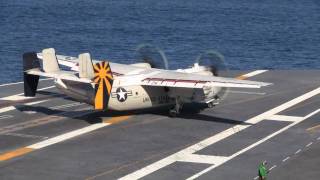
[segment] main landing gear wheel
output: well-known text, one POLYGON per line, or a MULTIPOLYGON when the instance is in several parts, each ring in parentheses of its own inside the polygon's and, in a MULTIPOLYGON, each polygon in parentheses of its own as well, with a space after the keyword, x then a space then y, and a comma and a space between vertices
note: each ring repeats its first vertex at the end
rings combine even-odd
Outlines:
POLYGON ((212 102, 210 102, 207 104, 208 108, 212 108, 216 105, 212 102))
POLYGON ((174 108, 170 109, 169 112, 170 117, 176 117, 179 113, 180 115, 180 112, 182 108, 183 105, 180 100, 180 97, 176 97, 178 98, 175 98, 176 102, 174 108))
POLYGON ((179 113, 174 109, 170 109, 169 112, 169 116, 172 117, 176 117, 179 113))

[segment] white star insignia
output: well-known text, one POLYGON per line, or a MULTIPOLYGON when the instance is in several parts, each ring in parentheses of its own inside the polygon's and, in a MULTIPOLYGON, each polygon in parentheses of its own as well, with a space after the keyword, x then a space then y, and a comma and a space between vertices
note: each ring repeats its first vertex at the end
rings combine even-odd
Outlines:
POLYGON ((123 92, 121 88, 120 90, 121 91, 116 94, 119 95, 119 100, 125 100, 126 98, 125 99, 126 92, 123 92))

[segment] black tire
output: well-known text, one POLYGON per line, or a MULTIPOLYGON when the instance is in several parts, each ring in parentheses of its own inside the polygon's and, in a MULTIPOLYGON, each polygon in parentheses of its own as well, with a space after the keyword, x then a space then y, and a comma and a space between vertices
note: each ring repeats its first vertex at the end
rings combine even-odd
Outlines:
POLYGON ((177 117, 178 114, 176 110, 172 109, 170 110, 169 111, 169 116, 172 117, 177 117))

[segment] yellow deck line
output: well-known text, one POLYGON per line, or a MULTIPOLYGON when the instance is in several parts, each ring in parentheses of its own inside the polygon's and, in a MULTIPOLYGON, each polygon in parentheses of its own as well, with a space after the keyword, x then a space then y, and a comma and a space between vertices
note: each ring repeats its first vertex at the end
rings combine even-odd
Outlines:
POLYGON ((237 77, 236 78, 236 79, 241 80, 247 79, 248 77, 241 75, 237 77))
POLYGON ((318 129, 320 129, 320 125, 316 125, 316 126, 311 127, 306 130, 308 131, 314 131, 318 129))
POLYGON ((28 153, 34 151, 34 149, 25 147, 21 148, 5 153, 1 155, 0 156, 0 161, 4 161, 20 156, 28 153))
POLYGON ((126 120, 129 119, 130 116, 117 116, 119 117, 114 117, 110 119, 103 120, 104 123, 116 124, 126 120))
POLYGON ((258 70, 245 74, 241 75, 237 77, 236 78, 236 79, 241 80, 247 79, 247 78, 255 76, 262 73, 267 72, 267 70, 258 70))

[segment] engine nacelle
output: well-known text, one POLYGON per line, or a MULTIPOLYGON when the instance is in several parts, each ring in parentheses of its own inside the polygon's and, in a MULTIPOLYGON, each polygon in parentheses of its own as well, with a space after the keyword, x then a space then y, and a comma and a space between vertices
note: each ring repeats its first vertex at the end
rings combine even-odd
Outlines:
POLYGON ((193 74, 196 74, 208 76, 213 76, 213 73, 209 71, 205 71, 207 70, 203 71, 196 72, 193 74))
POLYGON ((192 67, 185 69, 179 69, 176 71, 180 72, 189 73, 202 75, 209 76, 213 76, 213 74, 207 67, 203 66, 201 66, 197 63, 195 63, 192 67))
POLYGON ((148 63, 135 63, 130 65, 132 65, 132 66, 144 68, 148 69, 152 68, 150 64, 148 63))
POLYGON ((205 100, 208 101, 215 99, 217 100, 219 98, 218 96, 219 92, 223 89, 221 87, 209 86, 205 86, 204 85, 203 90, 205 96, 205 100))

